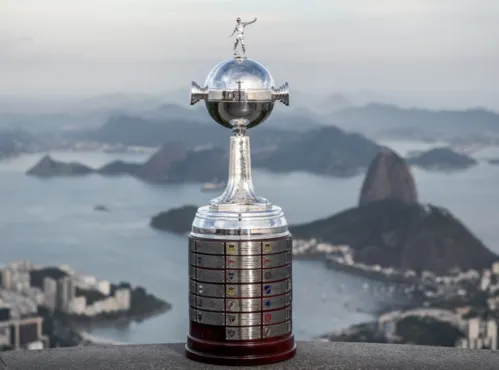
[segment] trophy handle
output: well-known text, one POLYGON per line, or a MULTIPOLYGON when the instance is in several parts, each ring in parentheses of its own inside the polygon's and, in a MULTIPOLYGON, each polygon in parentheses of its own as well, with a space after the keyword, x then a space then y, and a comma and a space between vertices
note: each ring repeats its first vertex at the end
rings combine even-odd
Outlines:
POLYGON ((194 105, 201 100, 206 100, 206 99, 208 95, 208 88, 206 87, 203 88, 199 86, 196 82, 192 81, 191 86, 190 105, 194 105))
POLYGON ((272 100, 275 101, 279 101, 287 106, 289 106, 289 86, 287 82, 285 82, 282 86, 276 89, 274 87, 272 90, 272 100))

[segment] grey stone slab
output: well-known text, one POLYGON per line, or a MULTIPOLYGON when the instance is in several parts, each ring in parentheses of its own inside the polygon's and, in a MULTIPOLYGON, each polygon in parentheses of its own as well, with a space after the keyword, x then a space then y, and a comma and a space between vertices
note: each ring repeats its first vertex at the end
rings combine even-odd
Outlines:
MULTIPOLYGON (((418 346, 378 344, 311 342, 298 342, 297 356, 289 361, 266 366, 257 367, 258 369, 281 370, 431 370, 499 370, 499 352, 484 350, 469 350, 449 348, 418 346)), ((106 346, 93 346, 33 351, 13 351, 0 353, 7 367, 3 367, 0 360, 0 369, 19 370, 164 370, 212 370, 229 369, 229 367, 206 365, 188 360, 184 355, 184 343, 173 344, 106 346)), ((256 369, 249 367, 238 367, 238 369, 256 369)))

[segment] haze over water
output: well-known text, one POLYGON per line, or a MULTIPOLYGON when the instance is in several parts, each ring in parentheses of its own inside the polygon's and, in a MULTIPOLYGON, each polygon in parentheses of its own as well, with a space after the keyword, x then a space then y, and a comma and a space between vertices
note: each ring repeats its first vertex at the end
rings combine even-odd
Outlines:
MULTIPOLYGON (((187 204, 202 205, 217 194, 208 194, 200 192, 200 184, 186 185, 150 185, 129 177, 107 178, 96 175, 78 178, 36 179, 23 174, 42 155, 27 155, 0 163, 0 232, 2 236, 0 263, 7 263, 13 259, 27 258, 36 263, 51 265, 67 264, 79 272, 91 274, 114 282, 125 281, 144 286, 148 290, 173 304, 173 309, 166 314, 127 326, 96 329, 92 333, 123 342, 146 343, 184 341, 187 330, 187 238, 153 230, 148 226, 149 218, 158 212, 187 204), (111 212, 95 212, 92 207, 100 203, 109 208, 111 212)), ((388 302, 389 296, 372 294, 380 291, 380 284, 369 282, 370 289, 364 290, 366 280, 325 269, 322 263, 310 261, 295 261, 293 273, 294 283, 294 330, 298 339, 310 339, 329 330, 345 328, 351 324, 371 320, 370 314, 380 307, 380 302, 388 302)), ((421 202, 430 202, 447 208, 470 228, 492 250, 499 252, 499 239, 497 232, 499 167, 481 163, 470 170, 453 174, 435 173, 413 169, 421 202)), ((284 208, 289 224, 315 220, 356 205, 363 174, 349 179, 327 178, 304 173, 282 174, 254 171, 254 180, 257 192, 284 208)), ((52 153, 57 160, 76 160, 95 167, 118 158, 129 161, 142 161, 147 156, 137 154, 74 153, 52 153)), ((402 154, 414 149, 425 149, 427 144, 401 142, 388 144, 402 154)), ((499 156, 498 151, 488 149, 477 154, 477 158, 499 156)))

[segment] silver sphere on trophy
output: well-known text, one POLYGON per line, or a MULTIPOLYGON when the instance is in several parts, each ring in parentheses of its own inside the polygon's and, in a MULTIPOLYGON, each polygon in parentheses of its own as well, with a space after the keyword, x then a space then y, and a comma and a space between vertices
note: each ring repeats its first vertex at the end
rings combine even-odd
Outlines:
POLYGON ((277 89, 271 73, 261 64, 245 56, 244 27, 255 22, 243 22, 238 18, 233 34, 237 33, 233 59, 223 61, 210 71, 203 87, 192 81, 190 102, 192 106, 203 99, 212 120, 233 131, 230 141, 228 182, 222 195, 210 201, 209 205, 198 208, 189 237, 189 286, 190 306, 189 317, 190 325, 185 354, 194 360, 223 364, 262 364, 285 360, 292 357, 296 351, 292 327, 292 283, 292 238, 282 209, 256 194, 252 183, 250 145, 247 130, 260 124, 270 116, 277 100, 289 106, 289 95, 287 82, 277 89))

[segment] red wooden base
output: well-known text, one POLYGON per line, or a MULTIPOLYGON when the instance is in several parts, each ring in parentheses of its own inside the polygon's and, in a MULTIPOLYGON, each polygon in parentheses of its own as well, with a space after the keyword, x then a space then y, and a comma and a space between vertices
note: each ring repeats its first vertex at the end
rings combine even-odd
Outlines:
POLYGON ((213 364, 234 366, 243 365, 265 365, 290 359, 296 354, 296 347, 293 334, 291 333, 278 337, 253 340, 229 341, 225 339, 225 329, 191 322, 190 329, 185 350, 187 357, 196 361, 213 364))

